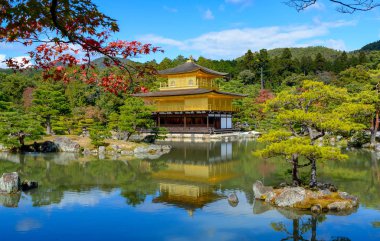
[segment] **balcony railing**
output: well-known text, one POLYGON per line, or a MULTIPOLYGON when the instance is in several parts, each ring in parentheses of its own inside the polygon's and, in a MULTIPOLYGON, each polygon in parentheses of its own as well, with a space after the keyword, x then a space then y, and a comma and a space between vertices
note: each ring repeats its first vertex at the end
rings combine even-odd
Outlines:
POLYGON ((187 106, 181 105, 160 105, 156 106, 155 110, 158 112, 171 112, 196 111, 229 111, 234 112, 240 110, 237 107, 229 105, 214 105, 210 104, 207 106, 203 105, 191 105, 193 106, 185 105, 187 106))
POLYGON ((184 83, 182 80, 179 84, 177 81, 176 85, 168 85, 168 83, 166 82, 160 82, 160 90, 182 89, 195 88, 217 89, 219 89, 219 85, 211 81, 203 80, 198 80, 198 78, 194 84, 184 83))

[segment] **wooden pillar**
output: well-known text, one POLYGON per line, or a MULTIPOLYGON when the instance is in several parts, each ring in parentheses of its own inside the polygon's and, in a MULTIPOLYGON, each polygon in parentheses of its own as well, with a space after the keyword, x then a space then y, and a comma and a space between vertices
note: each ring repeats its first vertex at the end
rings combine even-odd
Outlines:
POLYGON ((206 119, 207 117, 207 128, 209 128, 209 116, 208 113, 206 119))
POLYGON ((186 115, 184 115, 184 128, 186 128, 186 115))
POLYGON ((157 126, 160 127, 160 116, 161 115, 157 114, 157 126))

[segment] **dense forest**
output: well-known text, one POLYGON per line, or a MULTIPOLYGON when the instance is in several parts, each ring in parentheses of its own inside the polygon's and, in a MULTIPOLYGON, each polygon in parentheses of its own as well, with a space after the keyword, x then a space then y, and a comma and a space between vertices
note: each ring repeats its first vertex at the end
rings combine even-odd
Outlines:
MULTIPOLYGON (((40 72, 35 70, 27 70, 20 72, 14 72, 9 69, 2 69, 0 75, 0 143, 8 146, 19 147, 28 142, 39 139, 44 135, 60 134, 73 135, 80 135, 85 131, 89 133, 95 144, 101 144, 101 140, 110 136, 110 131, 127 133, 127 137, 136 132, 141 128, 155 128, 149 117, 152 107, 145 106, 142 100, 131 97, 129 93, 124 92, 111 93, 95 82, 86 83, 79 79, 68 82, 42 79, 40 72)), ((295 86, 300 86, 304 80, 310 80, 319 81, 325 84, 346 88, 351 93, 376 90, 380 79, 380 52, 372 51, 341 52, 323 47, 309 47, 305 48, 288 48, 269 50, 263 49, 257 52, 248 51, 241 57, 230 60, 214 60, 200 57, 195 61, 200 65, 219 71, 229 73, 228 79, 218 79, 221 90, 247 94, 248 97, 235 103, 241 110, 236 114, 235 123, 236 127, 246 126, 250 129, 265 130, 273 126, 275 120, 267 113, 263 111, 263 103, 282 91, 295 86)), ((157 90, 159 85, 164 79, 152 75, 142 77, 135 81, 135 92, 157 90)), ((174 67, 185 62, 187 58, 181 55, 173 59, 165 58, 160 62, 151 61, 143 65, 149 65, 158 70, 174 67)), ((94 61, 97 66, 95 70, 100 77, 104 74, 118 70, 103 65, 103 60, 99 59, 94 61)), ((138 66, 143 64, 130 61, 130 64, 138 66)))

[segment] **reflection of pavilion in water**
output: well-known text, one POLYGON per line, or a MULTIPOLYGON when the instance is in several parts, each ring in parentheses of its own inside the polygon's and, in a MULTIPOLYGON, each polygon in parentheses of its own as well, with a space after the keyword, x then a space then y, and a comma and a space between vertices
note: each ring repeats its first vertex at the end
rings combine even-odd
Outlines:
POLYGON ((165 161, 166 168, 153 173, 152 176, 159 181, 160 195, 153 200, 153 202, 165 203, 174 205, 187 209, 192 216, 193 211, 217 200, 224 196, 217 192, 218 187, 221 183, 234 177, 234 167, 238 162, 233 160, 232 143, 174 143, 172 151, 169 155, 164 156, 160 159, 165 161))

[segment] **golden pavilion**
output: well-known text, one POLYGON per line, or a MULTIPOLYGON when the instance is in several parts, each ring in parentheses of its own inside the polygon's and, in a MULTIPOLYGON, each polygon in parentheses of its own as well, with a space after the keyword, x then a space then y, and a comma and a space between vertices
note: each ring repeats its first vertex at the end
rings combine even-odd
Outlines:
POLYGON ((142 97, 146 102, 155 105, 155 111, 153 115, 158 127, 165 127, 170 133, 210 133, 227 132, 233 130, 232 119, 232 115, 236 110, 232 104, 232 100, 245 97, 245 95, 238 94, 219 91, 216 81, 217 78, 226 78, 228 73, 218 72, 204 67, 197 64, 190 58, 187 62, 176 67, 164 70, 158 72, 158 75, 167 79, 167 83, 160 83, 160 91, 136 94, 135 96, 142 97))

